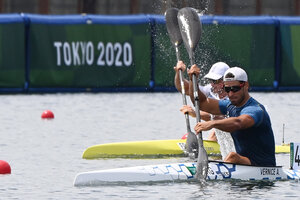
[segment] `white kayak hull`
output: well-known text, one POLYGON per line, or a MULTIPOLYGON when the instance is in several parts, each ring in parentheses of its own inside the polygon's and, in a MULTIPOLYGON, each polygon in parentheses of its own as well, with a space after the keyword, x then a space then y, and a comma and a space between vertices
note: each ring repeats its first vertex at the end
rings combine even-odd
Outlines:
MULTIPOLYGON (((75 178, 74 182, 74 186, 87 186, 114 183, 124 183, 147 182, 160 182, 169 181, 173 182, 178 181, 191 181, 196 180, 195 174, 196 170, 196 163, 175 163, 173 164, 163 164, 131 167, 102 170, 79 173, 75 178)), ((229 163, 210 161, 207 180, 228 180, 232 179, 243 180, 275 180, 300 179, 300 170, 292 170, 284 169, 280 166, 276 167, 263 167, 233 164, 229 163)))

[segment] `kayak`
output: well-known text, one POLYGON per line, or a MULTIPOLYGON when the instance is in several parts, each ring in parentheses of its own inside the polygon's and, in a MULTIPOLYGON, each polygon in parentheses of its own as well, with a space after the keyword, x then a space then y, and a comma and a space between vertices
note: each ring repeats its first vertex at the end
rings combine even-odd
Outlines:
MULTIPOLYGON (((150 158, 175 157, 182 157, 187 155, 184 152, 184 148, 186 139, 175 139, 171 140, 159 140, 139 141, 123 142, 102 144, 94 145, 87 148, 83 153, 82 158, 86 159, 109 158, 150 158)), ((203 142, 208 155, 220 155, 220 147, 218 143, 213 141, 205 140, 203 142)), ((275 149, 277 153, 289 153, 290 149, 289 145, 276 145, 275 149)))
MULTIPOLYGON (((73 183, 74 186, 89 186, 113 184, 136 183, 170 182, 183 181, 197 181, 196 175, 197 169, 197 163, 193 162, 189 162, 185 163, 181 163, 161 164, 129 167, 109 169, 99 170, 79 173, 76 176, 73 183)), ((257 166, 236 164, 219 161, 209 161, 208 166, 207 181, 216 180, 234 180, 257 181, 265 180, 269 181, 284 180, 300 180, 300 143, 292 143, 289 145, 290 149, 290 168, 284 168, 281 166, 268 167, 270 166, 257 166)))
MULTIPOLYGON (((175 139, 173 140, 158 140, 140 141, 124 142, 101 144, 92 146, 87 148, 83 153, 82 158, 86 159, 105 158, 114 158, 118 157, 127 158, 152 158, 171 157, 169 156, 177 157, 175 156, 181 157, 185 156, 184 151, 185 144, 186 140, 184 139, 175 139)), ((216 142, 212 141, 204 141, 204 146, 208 154, 219 154, 220 150, 219 146, 216 142)))
MULTIPOLYGON (((94 171, 80 173, 75 177, 74 186, 92 186, 106 184, 138 183, 166 182, 187 181, 197 181, 195 174, 196 172, 196 163, 190 163, 183 163, 165 164, 141 166, 111 169, 94 171)), ((229 163, 214 161, 209 161, 209 166, 207 180, 227 180, 234 179, 251 181, 252 180, 277 180, 300 179, 300 170, 285 169, 281 166, 271 167, 261 167, 245 165, 240 165, 229 163)))

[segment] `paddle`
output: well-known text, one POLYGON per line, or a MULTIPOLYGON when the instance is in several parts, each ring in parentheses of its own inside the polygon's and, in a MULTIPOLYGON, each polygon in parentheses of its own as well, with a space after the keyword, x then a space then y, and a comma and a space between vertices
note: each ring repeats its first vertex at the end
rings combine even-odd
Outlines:
MULTIPOLYGON (((178 22, 183 41, 186 49, 189 55, 190 62, 191 66, 195 64, 194 52, 197 45, 200 39, 202 28, 200 20, 198 15, 194 9, 189 7, 179 9, 178 16, 178 22)), ((201 131, 198 135, 199 150, 198 153, 197 170, 196 175, 197 179, 201 181, 205 180, 207 176, 208 166, 208 157, 203 145, 202 133, 201 131)), ((193 85, 193 89, 195 101, 196 116, 197 122, 201 122, 199 106, 198 87, 195 73, 192 78, 193 85)))
MULTIPOLYGON (((177 61, 181 60, 180 59, 179 45, 183 44, 182 43, 182 39, 180 30, 178 24, 177 16, 178 12, 178 8, 169 8, 165 13, 166 25, 169 37, 173 46, 174 46, 176 53, 177 61)), ((185 151, 192 157, 196 157, 197 156, 198 146, 197 136, 193 133, 191 131, 190 127, 189 116, 187 112, 185 115, 187 131, 188 134, 185 147, 185 151)), ((187 103, 184 85, 183 76, 182 72, 180 69, 179 74, 181 86, 181 91, 182 95, 183 105, 187 105, 187 103)))

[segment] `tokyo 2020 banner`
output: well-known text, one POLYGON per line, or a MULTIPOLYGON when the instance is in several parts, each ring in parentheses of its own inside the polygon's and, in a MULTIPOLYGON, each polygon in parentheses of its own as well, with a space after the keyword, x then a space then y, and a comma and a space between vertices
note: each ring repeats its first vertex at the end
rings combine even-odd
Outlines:
POLYGON ((135 19, 131 19, 113 18, 104 20, 96 18, 98 16, 90 17, 78 16, 77 18, 71 17, 65 17, 62 19, 58 17, 53 17, 41 18, 37 16, 29 16, 31 22, 29 34, 30 56, 30 86, 33 87, 116 87, 147 87, 150 79, 151 45, 151 34, 147 17, 142 17, 135 19), (120 23, 115 24, 107 22, 113 22, 115 19, 120 23))

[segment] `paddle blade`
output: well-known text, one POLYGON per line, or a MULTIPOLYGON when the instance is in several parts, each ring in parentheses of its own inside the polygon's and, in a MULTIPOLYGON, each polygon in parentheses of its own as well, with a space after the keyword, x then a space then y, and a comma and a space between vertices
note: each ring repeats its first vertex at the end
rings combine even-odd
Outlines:
POLYGON ((165 13, 165 17, 167 30, 169 37, 172 43, 175 47, 179 46, 182 42, 182 38, 179 27, 177 17, 178 13, 178 9, 176 8, 169 8, 165 13))
POLYGON ((200 147, 199 145, 199 148, 197 164, 196 178, 200 181, 204 181, 206 179, 208 171, 208 158, 207 153, 203 145, 202 137, 198 137, 200 147))
POLYGON ((185 147, 185 151, 188 153, 189 157, 196 158, 198 155, 198 148, 199 148, 197 136, 193 133, 192 132, 188 132, 188 134, 185 147))
POLYGON ((182 39, 191 59, 191 57, 200 39, 202 30, 202 26, 198 15, 195 9, 189 7, 185 7, 185 8, 180 9, 177 16, 179 28, 181 33, 182 39))

